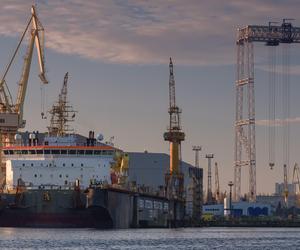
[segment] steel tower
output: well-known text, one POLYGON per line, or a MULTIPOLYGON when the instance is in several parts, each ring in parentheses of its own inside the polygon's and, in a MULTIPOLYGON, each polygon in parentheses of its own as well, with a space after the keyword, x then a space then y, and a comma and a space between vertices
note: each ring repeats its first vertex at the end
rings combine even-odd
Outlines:
POLYGON ((206 202, 207 204, 211 204, 213 203, 212 190, 212 177, 211 160, 213 159, 214 155, 212 154, 206 154, 206 158, 208 159, 208 173, 207 190, 207 198, 206 202))
POLYGON ((181 128, 181 123, 180 118, 181 110, 176 106, 175 95, 175 81, 174 76, 172 59, 170 57, 169 70, 169 124, 168 131, 164 133, 164 140, 169 141, 170 145, 170 166, 169 173, 166 174, 166 180, 167 194, 169 198, 182 198, 183 192, 183 175, 180 170, 181 150, 181 142, 185 140, 185 135, 181 128))
POLYGON ((195 167, 197 168, 201 167, 199 165, 199 153, 202 149, 202 147, 200 146, 193 146, 193 151, 195 151, 195 167))
POLYGON ((219 177, 218 168, 218 164, 219 163, 215 162, 215 200, 217 204, 220 202, 220 190, 219 177))
POLYGON ((284 19, 282 25, 279 26, 270 24, 265 26, 255 25, 247 26, 238 30, 236 43, 237 47, 237 73, 235 85, 236 89, 236 103, 235 126, 234 168, 234 199, 239 200, 241 196, 241 167, 248 167, 249 171, 249 191, 248 196, 250 201, 256 201, 256 158, 255 135, 255 107, 254 84, 254 57, 253 42, 262 42, 269 46, 276 46, 282 43, 290 44, 291 43, 300 43, 300 28, 293 27, 291 23, 285 21, 290 19, 284 19))

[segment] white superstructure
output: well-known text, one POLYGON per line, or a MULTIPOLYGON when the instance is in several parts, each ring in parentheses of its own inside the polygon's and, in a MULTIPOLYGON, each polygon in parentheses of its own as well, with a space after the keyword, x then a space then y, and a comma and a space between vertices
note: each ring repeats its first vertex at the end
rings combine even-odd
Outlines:
POLYGON ((81 188, 85 188, 92 184, 111 183, 111 178, 110 174, 111 168, 116 149, 108 145, 76 145, 75 141, 69 138, 69 144, 59 140, 55 141, 45 138, 44 145, 24 146, 17 146, 5 147, 3 150, 6 160, 6 189, 10 190, 16 188, 18 184, 24 185, 30 188, 42 188, 45 186, 55 186, 59 188, 73 187, 75 183, 79 181, 81 188))

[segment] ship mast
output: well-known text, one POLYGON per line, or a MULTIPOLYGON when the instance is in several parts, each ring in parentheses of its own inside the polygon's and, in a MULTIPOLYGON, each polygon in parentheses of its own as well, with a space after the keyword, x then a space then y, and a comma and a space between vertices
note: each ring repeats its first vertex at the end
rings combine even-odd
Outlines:
POLYGON ((51 116, 50 125, 48 128, 50 137, 51 136, 64 136, 74 131, 69 124, 69 123, 74 121, 76 111, 74 111, 72 106, 68 104, 67 95, 68 91, 67 87, 68 81, 68 71, 65 75, 62 87, 59 95, 58 100, 52 107, 49 113, 51 116))

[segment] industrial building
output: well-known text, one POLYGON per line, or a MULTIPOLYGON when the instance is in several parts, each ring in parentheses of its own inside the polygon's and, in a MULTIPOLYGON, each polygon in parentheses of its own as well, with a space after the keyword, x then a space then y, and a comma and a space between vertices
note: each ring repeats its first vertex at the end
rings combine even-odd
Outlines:
MULTIPOLYGON (((232 203, 231 214, 232 215, 236 217, 243 216, 267 216, 271 215, 272 210, 270 204, 256 203, 242 201, 240 202, 234 202, 232 203)), ((217 216, 225 216, 231 213, 228 213, 229 208, 224 208, 224 204, 216 204, 212 205, 203 205, 203 215, 208 215, 206 214, 217 216)))
MULTIPOLYGON (((146 151, 144 152, 128 152, 129 158, 129 163, 128 178, 129 182, 134 182, 138 186, 143 186, 152 188, 154 190, 158 190, 165 186, 165 175, 169 169, 169 164, 170 158, 168 154, 162 153, 150 153, 146 151)), ((197 168, 181 160, 180 168, 184 176, 184 187, 186 199, 186 213, 191 217, 194 209, 199 209, 199 218, 201 215, 203 200, 203 168, 197 168), (195 204, 197 204, 198 208, 195 208, 195 204)))

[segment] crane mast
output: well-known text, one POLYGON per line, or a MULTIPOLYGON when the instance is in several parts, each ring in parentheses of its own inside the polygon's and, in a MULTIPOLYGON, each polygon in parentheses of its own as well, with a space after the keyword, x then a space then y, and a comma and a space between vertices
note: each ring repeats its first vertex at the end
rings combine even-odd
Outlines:
POLYGON ((58 99, 58 101, 54 104, 49 112, 51 116, 50 125, 48 128, 50 136, 61 136, 59 137, 65 136, 68 132, 72 132, 74 130, 70 128, 69 123, 70 122, 74 121, 76 111, 73 110, 72 106, 68 105, 67 96, 68 72, 67 72, 64 77, 63 85, 62 86, 58 99))

